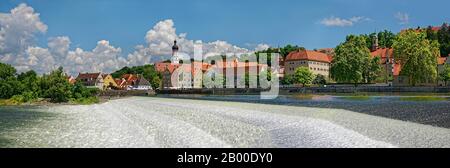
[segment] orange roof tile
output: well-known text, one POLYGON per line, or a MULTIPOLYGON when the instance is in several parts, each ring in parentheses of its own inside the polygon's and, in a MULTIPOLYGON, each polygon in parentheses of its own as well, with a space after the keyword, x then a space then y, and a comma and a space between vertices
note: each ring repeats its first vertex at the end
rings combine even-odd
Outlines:
POLYGON ((328 55, 320 52, 308 50, 302 50, 300 51, 294 51, 288 54, 288 55, 286 58, 286 63, 287 61, 306 60, 317 61, 322 62, 331 63, 331 56, 328 55))
POLYGON ((447 57, 439 57, 438 60, 438 65, 441 65, 446 63, 447 59, 447 57))
POLYGON ((381 62, 382 64, 386 63, 387 58, 389 57, 390 61, 388 62, 392 62, 394 60, 393 53, 393 49, 391 48, 380 48, 376 50, 372 52, 371 51, 371 56, 374 57, 379 56, 381 58, 381 62))

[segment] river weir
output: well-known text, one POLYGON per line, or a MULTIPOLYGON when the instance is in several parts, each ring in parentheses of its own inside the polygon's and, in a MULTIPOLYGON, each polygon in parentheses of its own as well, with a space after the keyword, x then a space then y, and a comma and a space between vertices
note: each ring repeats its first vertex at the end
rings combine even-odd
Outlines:
POLYGON ((323 147, 327 148, 392 147, 450 147, 450 129, 366 114, 344 109, 309 107, 237 101, 226 101, 204 100, 156 97, 132 97, 122 99, 112 100, 101 104, 87 105, 66 105, 35 108, 31 110, 18 110, 14 108, 0 108, 1 121, 0 136, 0 147, 152 147, 239 147, 314 148, 323 147))

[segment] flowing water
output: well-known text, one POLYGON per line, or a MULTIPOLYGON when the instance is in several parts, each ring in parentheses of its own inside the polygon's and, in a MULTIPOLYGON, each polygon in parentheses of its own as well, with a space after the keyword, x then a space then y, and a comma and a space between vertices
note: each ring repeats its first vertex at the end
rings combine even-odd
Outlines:
POLYGON ((435 101, 406 101, 400 98, 390 97, 350 98, 339 96, 298 96, 290 97, 282 96, 274 100, 260 100, 255 96, 197 96, 193 100, 191 94, 187 100, 185 94, 184 98, 150 97, 134 97, 109 101, 101 104, 77 106, 71 105, 44 107, 25 107, 21 108, 7 107, 0 107, 0 147, 450 147, 450 129, 445 128, 448 121, 448 99, 442 99, 435 101), (416 119, 423 115, 431 119, 416 119), (433 121, 428 124, 424 121, 433 121))

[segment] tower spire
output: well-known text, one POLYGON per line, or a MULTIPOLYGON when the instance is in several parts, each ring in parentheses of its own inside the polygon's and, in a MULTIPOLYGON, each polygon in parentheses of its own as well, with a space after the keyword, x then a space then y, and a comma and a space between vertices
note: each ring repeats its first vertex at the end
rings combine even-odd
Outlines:
POLYGON ((177 40, 175 38, 174 43, 174 45, 172 47, 172 58, 171 62, 174 64, 179 64, 178 52, 179 48, 177 44, 177 40))

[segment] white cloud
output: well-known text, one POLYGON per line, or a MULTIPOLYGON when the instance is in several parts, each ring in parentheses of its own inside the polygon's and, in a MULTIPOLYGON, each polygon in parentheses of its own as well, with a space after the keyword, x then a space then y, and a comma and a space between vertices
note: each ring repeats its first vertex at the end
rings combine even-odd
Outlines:
MULTIPOLYGON (((150 30, 147 32, 146 39, 149 49, 151 55, 155 55, 159 56, 164 55, 171 55, 172 50, 171 49, 174 40, 177 40, 177 43, 180 48, 181 55, 193 55, 194 49, 194 41, 187 38, 187 33, 181 33, 177 35, 173 20, 169 19, 159 22, 150 30)), ((211 42, 206 42, 196 41, 202 43, 203 47, 203 55, 208 56, 217 55, 229 53, 248 53, 253 51, 233 45, 225 41, 218 40, 211 42)))
POLYGON ((73 74, 79 72, 111 72, 121 68, 123 66, 127 65, 127 61, 121 56, 121 48, 117 48, 110 45, 109 41, 103 40, 97 42, 97 46, 91 51, 84 51, 83 49, 77 48, 73 51, 69 51, 66 58, 65 57, 64 66, 69 73, 73 74))
MULTIPOLYGON (((102 72, 109 73, 119 69, 125 66, 131 66, 142 65, 151 63, 152 56, 171 56, 173 41, 176 39, 180 48, 180 54, 186 58, 193 55, 194 41, 187 38, 187 33, 183 33, 177 34, 173 21, 169 19, 158 22, 153 28, 148 31, 145 37, 147 45, 137 45, 134 51, 124 57, 121 48, 111 45, 109 41, 105 40, 98 41, 96 47, 89 52, 80 48, 70 49, 71 41, 69 37, 65 36, 54 37, 48 38, 47 48, 37 46, 35 39, 35 35, 47 32, 47 26, 40 19, 38 13, 35 13, 33 8, 25 4, 21 4, 7 13, 0 13, 0 61, 6 63, 13 65, 20 72, 30 70, 34 70, 39 73, 46 73, 60 66, 64 67, 65 71, 72 75, 76 75, 80 72, 102 72)), ((203 51, 205 55, 215 55, 231 53, 248 53, 254 51, 240 47, 221 40, 216 41, 203 43, 203 51)), ((260 44, 256 46, 255 50, 261 50, 269 47, 265 44, 260 44)))
POLYGON ((53 55, 60 56, 64 56, 68 53, 71 42, 69 38, 70 37, 65 36, 61 36, 59 37, 55 37, 49 38, 48 45, 48 47, 50 51, 53 55))
POLYGON ((409 23, 409 15, 407 13, 397 12, 394 16, 397 20, 398 18, 399 24, 404 25, 409 23))
POLYGON ((19 52, 22 52, 34 43, 36 33, 45 33, 47 30, 47 25, 40 21, 39 13, 35 13, 33 8, 28 6, 25 4, 20 4, 15 8, 10 11, 10 13, 0 13, 0 57, 5 54, 10 53, 19 54, 19 52))
POLYGON ((255 51, 262 51, 267 49, 271 47, 267 44, 258 44, 255 49, 255 51))
POLYGON ((341 27, 352 26, 356 23, 363 21, 369 21, 370 19, 365 17, 359 16, 355 16, 348 19, 343 19, 338 17, 330 16, 332 17, 322 19, 320 22, 322 24, 326 26, 336 26, 341 27))

